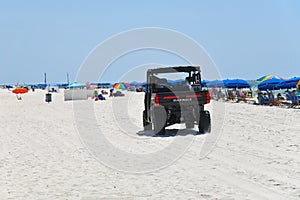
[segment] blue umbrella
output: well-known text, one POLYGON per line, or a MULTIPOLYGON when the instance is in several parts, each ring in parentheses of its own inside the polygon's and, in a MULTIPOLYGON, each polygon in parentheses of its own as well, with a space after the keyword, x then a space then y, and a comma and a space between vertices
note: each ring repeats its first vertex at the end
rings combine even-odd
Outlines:
POLYGON ((201 82, 201 86, 204 87, 208 87, 207 84, 209 81, 203 80, 201 82))
POLYGON ((223 81, 219 80, 213 80, 215 81, 210 81, 206 83, 207 87, 214 88, 220 87, 224 87, 224 85, 223 81))
POLYGON ((177 80, 167 80, 168 83, 172 85, 176 85, 178 83, 184 82, 184 80, 183 79, 179 79, 177 80))
POLYGON ((41 84, 37 84, 36 87, 38 88, 45 89, 47 86, 47 84, 43 83, 41 84))
POLYGON ((82 83, 75 82, 69 85, 68 86, 67 88, 85 88, 86 86, 86 84, 82 83))
POLYGON ((49 86, 55 87, 59 87, 61 85, 59 84, 50 84, 49 86))
POLYGON ((143 82, 139 82, 133 81, 135 82, 131 82, 130 85, 132 86, 136 86, 140 87, 144 85, 145 84, 147 84, 143 82))
POLYGON ((14 87, 10 85, 8 85, 4 86, 8 89, 12 89, 14 87))
POLYGON ((287 89, 296 88, 296 86, 300 79, 300 77, 296 77, 286 80, 283 81, 277 85, 278 88, 283 89, 287 89))
POLYGON ((68 84, 66 83, 62 83, 64 84, 60 84, 59 87, 64 88, 68 86, 68 84))
POLYGON ((249 88, 251 87, 249 83, 247 81, 240 79, 234 79, 230 80, 228 79, 223 81, 225 88, 234 88, 232 89, 237 88, 239 89, 244 88, 249 88))
POLYGON ((261 90, 275 90, 279 89, 277 85, 281 83, 282 82, 284 81, 276 78, 273 78, 262 82, 258 84, 258 89, 261 90))

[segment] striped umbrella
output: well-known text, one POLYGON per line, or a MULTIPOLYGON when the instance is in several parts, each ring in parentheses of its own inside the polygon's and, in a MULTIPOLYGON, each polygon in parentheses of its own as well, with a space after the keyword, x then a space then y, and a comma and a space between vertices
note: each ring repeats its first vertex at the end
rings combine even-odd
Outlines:
POLYGON ((113 86, 113 88, 118 89, 125 89, 131 86, 130 85, 128 82, 121 82, 119 83, 115 83, 113 86))
POLYGON ((267 75, 263 76, 258 79, 256 80, 260 82, 261 82, 272 79, 285 80, 283 78, 275 75, 267 75))

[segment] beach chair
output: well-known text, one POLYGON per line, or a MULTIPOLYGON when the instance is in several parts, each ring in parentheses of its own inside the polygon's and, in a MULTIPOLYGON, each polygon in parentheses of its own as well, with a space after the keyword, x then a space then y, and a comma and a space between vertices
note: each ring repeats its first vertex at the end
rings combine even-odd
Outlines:
POLYGON ((263 96, 261 96, 261 105, 267 105, 268 101, 269 103, 267 96, 266 98, 263 94, 263 96))
POLYGON ((291 100, 292 102, 290 106, 292 108, 297 108, 299 105, 299 100, 298 96, 295 95, 291 97, 291 100))
POLYGON ((285 100, 282 100, 282 104, 283 106, 288 108, 291 107, 292 103, 292 97, 290 93, 285 93, 285 100))

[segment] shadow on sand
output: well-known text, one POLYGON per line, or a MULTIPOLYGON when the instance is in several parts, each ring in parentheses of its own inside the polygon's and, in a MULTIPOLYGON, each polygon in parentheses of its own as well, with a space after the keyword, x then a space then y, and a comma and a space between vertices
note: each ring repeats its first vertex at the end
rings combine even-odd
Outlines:
POLYGON ((140 131, 137 133, 136 134, 140 136, 155 137, 172 137, 179 136, 196 135, 201 135, 204 133, 201 133, 195 130, 191 129, 166 129, 166 130, 165 134, 159 135, 157 134, 156 136, 152 129, 148 131, 144 130, 140 131))

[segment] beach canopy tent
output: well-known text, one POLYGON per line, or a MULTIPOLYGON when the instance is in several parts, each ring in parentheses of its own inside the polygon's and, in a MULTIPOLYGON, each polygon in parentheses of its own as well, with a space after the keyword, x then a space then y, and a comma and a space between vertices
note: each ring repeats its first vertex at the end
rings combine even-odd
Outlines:
POLYGON ((277 85, 277 88, 282 89, 287 89, 296 88, 296 87, 300 80, 300 77, 296 77, 286 80, 283 81, 277 85))
POLYGON ((250 88, 251 86, 247 81, 240 79, 225 79, 227 80, 223 80, 224 87, 226 88, 237 89, 246 88, 250 88))
POLYGON ((263 91, 270 90, 276 90, 280 89, 276 86, 279 86, 277 85, 283 82, 284 81, 276 78, 273 78, 262 82, 258 84, 258 89, 261 90, 265 90, 263 91))
POLYGON ((214 88, 224 88, 224 84, 223 81, 219 80, 212 80, 214 81, 210 81, 206 83, 207 87, 214 88))
POLYGON ((78 88, 76 89, 78 89, 87 87, 86 86, 86 84, 82 83, 75 82, 70 84, 66 87, 72 89, 78 88))
POLYGON ((272 79, 275 79, 284 80, 282 77, 274 75, 266 75, 264 76, 263 76, 258 79, 257 80, 257 81, 262 82, 272 79))

